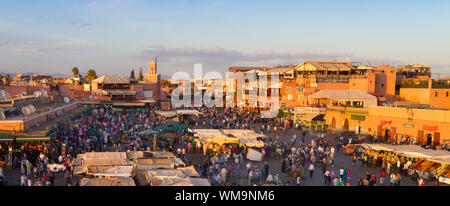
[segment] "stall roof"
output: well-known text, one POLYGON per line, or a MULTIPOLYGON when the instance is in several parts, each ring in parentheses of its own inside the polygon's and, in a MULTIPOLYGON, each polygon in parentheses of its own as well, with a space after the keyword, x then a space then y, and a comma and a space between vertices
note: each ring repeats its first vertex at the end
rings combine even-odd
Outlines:
POLYGON ((176 169, 182 171, 185 176, 192 177, 198 177, 200 176, 197 172, 193 166, 188 167, 178 168, 176 169))
POLYGON ((198 115, 202 113, 196 110, 178 110, 176 111, 178 115, 198 115))
POLYGON ((211 186, 210 181, 209 183, 208 179, 202 178, 189 178, 189 180, 193 186, 211 186))
POLYGON ((170 117, 168 118, 172 117, 176 117, 177 116, 177 112, 175 111, 156 111, 156 115, 157 114, 164 117, 170 117))
POLYGON ((80 156, 84 159, 126 159, 127 157, 126 152, 89 152, 84 155, 78 155, 80 156))
POLYGON ((176 157, 173 153, 165 151, 153 151, 151 152, 153 155, 152 159, 163 159, 176 158, 176 157))
POLYGON ((153 178, 152 181, 152 186, 194 186, 190 180, 188 179, 190 178, 182 178, 178 177, 176 178, 153 178))
POLYGON ((438 161, 448 163, 450 163, 450 151, 425 149, 417 145, 399 145, 377 144, 359 144, 363 147, 369 149, 380 151, 386 151, 398 153, 398 154, 411 157, 429 159, 427 160, 434 161, 438 161))
POLYGON ((97 166, 90 166, 92 167, 88 167, 88 174, 90 174, 96 176, 116 177, 133 177, 134 175, 134 167, 132 166, 113 166, 109 167, 97 166))
POLYGON ((127 177, 129 178, 83 178, 80 185, 83 186, 136 186, 134 181, 133 178, 127 177))
POLYGON ((132 162, 130 160, 126 159, 86 159, 82 161, 82 166, 90 166, 94 165, 99 166, 127 166, 132 165, 132 162))

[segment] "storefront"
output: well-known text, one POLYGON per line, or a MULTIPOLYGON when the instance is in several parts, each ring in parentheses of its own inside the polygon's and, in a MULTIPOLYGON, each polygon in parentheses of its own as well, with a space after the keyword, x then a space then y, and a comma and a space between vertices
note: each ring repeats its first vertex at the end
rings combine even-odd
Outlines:
POLYGON ((432 110, 383 107, 369 107, 368 126, 369 133, 378 138, 379 141, 391 144, 399 144, 407 142, 414 143, 427 147, 440 147, 443 145, 448 144, 448 140, 450 136, 450 112, 446 111, 432 110))

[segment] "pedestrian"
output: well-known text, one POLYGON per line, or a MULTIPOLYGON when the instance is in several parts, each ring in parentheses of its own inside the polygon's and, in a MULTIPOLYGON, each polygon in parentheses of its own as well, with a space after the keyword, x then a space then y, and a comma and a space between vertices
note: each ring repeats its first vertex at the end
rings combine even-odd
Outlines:
POLYGON ((380 185, 384 185, 384 179, 386 174, 384 170, 385 169, 382 169, 380 177, 380 185))
POLYGON ((314 164, 310 163, 312 164, 310 164, 308 169, 310 174, 310 178, 312 179, 314 170, 315 170, 314 164))

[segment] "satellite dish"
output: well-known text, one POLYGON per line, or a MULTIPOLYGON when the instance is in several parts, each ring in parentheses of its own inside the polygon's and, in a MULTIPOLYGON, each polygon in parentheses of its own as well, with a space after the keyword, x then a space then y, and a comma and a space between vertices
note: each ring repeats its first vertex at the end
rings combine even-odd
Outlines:
POLYGON ((32 113, 36 112, 36 109, 34 105, 28 105, 27 107, 30 111, 32 113))
POLYGON ((0 98, 2 101, 6 101, 7 100, 5 96, 1 95, 0 98))
POLYGON ((28 94, 26 92, 22 92, 22 96, 26 96, 28 94))
POLYGON ((89 95, 89 99, 93 99, 93 96, 91 95, 89 95))
POLYGON ((23 97, 23 95, 22 94, 18 94, 18 99, 22 99, 23 97))
POLYGON ((95 96, 99 96, 99 92, 97 90, 94 94, 95 96))
POLYGON ((0 120, 5 120, 6 118, 6 117, 3 111, 1 111, 0 114, 0 120))
POLYGON ((69 102, 70 104, 70 99, 68 97, 64 97, 64 102, 68 104, 69 102))
POLYGON ((39 96, 39 91, 38 93, 37 91, 33 93, 33 97, 38 98, 39 96))
POLYGON ((32 113, 31 112, 28 107, 24 107, 22 109, 22 113, 26 116, 28 116, 32 113))

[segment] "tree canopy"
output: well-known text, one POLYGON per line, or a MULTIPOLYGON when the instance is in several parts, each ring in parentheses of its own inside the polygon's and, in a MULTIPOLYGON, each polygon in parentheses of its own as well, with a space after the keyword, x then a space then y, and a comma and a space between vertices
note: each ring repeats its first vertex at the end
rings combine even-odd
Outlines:
POLYGON ((93 69, 89 69, 86 75, 86 80, 91 81, 95 79, 97 79, 97 75, 95 70, 93 69))
POLYGON ((135 79, 135 73, 133 68, 130 74, 130 79, 135 79))
POLYGON ((139 78, 138 79, 139 81, 143 81, 144 80, 143 71, 142 73, 142 68, 140 68, 139 78))
POLYGON ((76 67, 75 66, 72 70, 73 77, 74 76, 78 76, 79 74, 79 69, 76 67))

